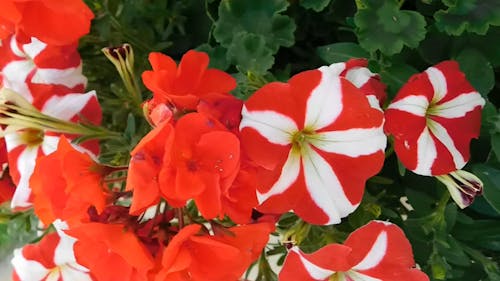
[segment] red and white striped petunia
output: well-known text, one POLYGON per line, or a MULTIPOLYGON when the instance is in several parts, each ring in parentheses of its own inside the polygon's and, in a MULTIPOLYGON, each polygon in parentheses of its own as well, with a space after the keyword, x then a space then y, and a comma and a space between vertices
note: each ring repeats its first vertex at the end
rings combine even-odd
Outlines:
POLYGON ((366 180, 378 172, 382 168, 386 138, 383 132, 383 115, 381 111, 371 107, 363 93, 347 80, 339 76, 337 70, 332 67, 323 67, 319 69, 303 72, 292 77, 288 83, 273 82, 264 86, 247 100, 242 110, 242 119, 240 127, 243 149, 251 160, 260 168, 258 198, 260 204, 259 211, 271 213, 283 213, 293 209, 304 221, 315 224, 333 224, 338 222, 357 208, 361 200, 366 180))
MULTIPOLYGON (((50 154, 56 150, 61 133, 29 128, 16 130, 10 126, 5 127, 5 139, 8 156, 9 168, 12 178, 17 187, 11 202, 11 208, 26 208, 32 205, 30 196, 32 191, 29 185, 29 180, 34 170, 36 160, 39 156, 50 154)), ((71 93, 61 96, 54 95, 45 100, 40 110, 43 114, 66 121, 76 122, 82 118, 94 124, 100 124, 102 114, 100 106, 97 100, 95 90, 85 94, 75 93, 71 93)), ((88 149, 92 154, 98 154, 98 143, 94 141, 82 144, 82 148, 88 149)), ((75 136, 66 136, 71 140, 75 136)))
POLYGON ((47 235, 38 243, 25 246, 21 249, 14 250, 14 256, 11 262, 13 266, 13 280, 16 281, 81 281, 93 281, 88 269, 79 264, 76 260, 73 247, 77 240, 63 233, 63 231, 59 230, 58 231, 47 235))
POLYGON ((426 274, 415 268, 411 245, 400 228, 391 223, 379 221, 373 221, 352 232, 343 244, 330 244, 311 254, 305 254, 298 247, 294 247, 289 251, 279 276, 279 280, 286 281, 324 281, 328 280, 349 281, 428 281, 429 279, 426 274))
POLYGON ((86 77, 82 73, 82 66, 80 56, 77 50, 77 44, 65 46, 56 46, 48 45, 35 38, 31 38, 28 42, 21 42, 17 40, 15 36, 11 36, 0 47, 0 72, 3 86, 16 92, 32 103, 34 94, 33 86, 40 85, 47 85, 63 87, 67 89, 71 92, 83 92, 87 81, 86 77))
POLYGON ((427 69, 425 72, 412 76, 399 92, 385 112, 386 120, 385 128, 388 133, 394 136, 394 148, 399 159, 408 169, 418 174, 428 176, 444 175, 460 169, 465 166, 470 157, 469 144, 471 139, 479 137, 481 114, 481 110, 486 102, 477 91, 471 86, 455 61, 445 61, 427 69))

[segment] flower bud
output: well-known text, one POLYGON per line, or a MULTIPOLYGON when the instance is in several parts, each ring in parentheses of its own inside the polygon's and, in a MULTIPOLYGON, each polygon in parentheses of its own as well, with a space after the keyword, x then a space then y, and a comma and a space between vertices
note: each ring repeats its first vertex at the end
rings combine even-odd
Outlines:
POLYGON ((450 194, 453 199, 462 210, 470 205, 471 205, 475 197, 475 196, 482 195, 483 189, 483 183, 478 177, 471 173, 463 170, 457 170, 446 175, 436 176, 436 178, 444 184, 447 188, 450 194))

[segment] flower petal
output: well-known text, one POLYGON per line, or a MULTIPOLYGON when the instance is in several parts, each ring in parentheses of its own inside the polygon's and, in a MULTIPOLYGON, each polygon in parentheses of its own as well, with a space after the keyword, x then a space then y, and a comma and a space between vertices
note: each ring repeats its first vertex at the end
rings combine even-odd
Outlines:
POLYGON ((97 99, 95 91, 91 91, 85 94, 67 94, 63 96, 54 96, 48 99, 41 110, 44 114, 64 120, 70 120, 76 115, 82 111, 89 102, 93 99, 97 99))
POLYGON ((483 107, 485 105, 485 101, 479 93, 475 92, 468 93, 462 94, 453 99, 440 104, 436 104, 432 109, 433 115, 435 115, 446 118, 458 118, 463 117, 469 112, 474 110, 479 107, 483 107))
POLYGON ((437 152, 435 143, 427 127, 426 126, 424 130, 421 134, 417 141, 417 166, 413 171, 418 174, 423 175, 432 175, 431 169, 437 157, 437 152))
POLYGON ((298 131, 295 121, 285 115, 272 111, 250 111, 244 106, 242 110, 243 119, 240 124, 240 131, 247 127, 253 128, 262 136, 272 143, 280 145, 286 145, 290 144, 294 133, 298 131))

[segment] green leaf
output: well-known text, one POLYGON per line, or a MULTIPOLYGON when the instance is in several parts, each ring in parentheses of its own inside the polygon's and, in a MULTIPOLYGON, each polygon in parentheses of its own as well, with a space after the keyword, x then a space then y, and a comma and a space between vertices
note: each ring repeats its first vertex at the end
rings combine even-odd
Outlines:
POLYGON ((349 42, 342 42, 323 46, 317 48, 317 53, 321 59, 323 59, 326 63, 330 64, 338 62, 344 62, 352 58, 369 58, 369 54, 362 48, 358 44, 349 42))
POLYGON ((230 66, 230 62, 227 58, 227 49, 219 45, 218 44, 215 48, 207 44, 202 44, 196 48, 196 50, 205 52, 209 55, 210 59, 209 66, 211 68, 216 68, 225 71, 230 66))
POLYGON ((408 80, 413 74, 418 73, 418 70, 411 66, 406 64, 394 64, 390 66, 381 70, 379 74, 380 74, 382 82, 383 82, 388 86, 387 90, 390 101, 394 97, 399 90, 408 80))
POLYGON ((239 70, 244 73, 250 72, 264 74, 267 70, 271 68, 274 63, 274 58, 271 49, 266 46, 264 37, 253 33, 242 32, 234 36, 234 40, 228 49, 228 57, 232 59, 239 70))
POLYGON ((291 17, 279 14, 286 10, 289 4, 287 0, 254 0, 250 1, 244 0, 222 0, 219 6, 219 18, 215 24, 214 35, 215 39, 228 49, 236 39, 236 36, 242 32, 251 33, 262 36, 267 47, 270 48, 273 54, 277 51, 280 46, 288 47, 294 45, 294 32, 296 27, 291 17))
POLYGON ((494 168, 488 165, 484 164, 477 164, 472 167, 474 174, 482 180, 484 185, 483 190, 483 196, 488 202, 496 211, 500 213, 500 170, 494 168))
POLYGON ((319 12, 323 10, 323 9, 327 7, 331 0, 300 0, 300 5, 305 8, 307 9, 311 9, 317 12, 319 12))
POLYGON ((364 8, 360 8, 354 16, 354 20, 357 27, 356 33, 361 46, 368 51, 371 52, 378 50, 387 55, 393 55, 400 52, 405 45, 411 48, 416 48, 420 42, 424 39, 426 32, 425 28, 426 24, 424 17, 416 11, 400 11, 398 1, 392 0, 361 0, 364 8))
POLYGON ((487 33, 490 25, 496 26, 500 25, 500 2, 497 0, 449 0, 443 2, 449 9, 437 11, 434 15, 437 27, 448 34, 457 36, 460 35, 466 31, 483 35, 487 33))
POLYGON ((470 48, 465 48, 456 58, 460 65, 460 69, 466 74, 466 78, 483 97, 486 97, 493 87, 495 83, 494 71, 489 61, 478 51, 474 49, 470 48))

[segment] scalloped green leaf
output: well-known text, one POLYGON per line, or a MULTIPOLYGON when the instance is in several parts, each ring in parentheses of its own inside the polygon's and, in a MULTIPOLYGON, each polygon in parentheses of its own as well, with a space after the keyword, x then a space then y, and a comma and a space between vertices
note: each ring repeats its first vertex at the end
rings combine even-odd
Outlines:
POLYGON ((264 37, 256 34, 244 32, 240 32, 239 34, 235 35, 232 44, 229 46, 227 56, 232 59, 239 70, 244 73, 249 72, 264 74, 267 70, 271 68, 274 63, 274 59, 272 51, 269 47, 266 46, 264 37))
POLYGON ((399 53, 405 45, 411 48, 416 48, 420 42, 425 38, 426 30, 425 28, 426 24, 424 17, 419 13, 414 11, 400 10, 399 2, 394 0, 359 0, 362 4, 353 18, 356 26, 356 34, 360 44, 366 51, 373 52, 378 50, 387 55, 393 55, 399 53))
POLYGON ((367 52, 356 43, 348 42, 343 42, 322 46, 317 48, 317 53, 321 59, 330 64, 338 62, 343 62, 348 60, 352 58, 369 58, 369 53, 367 52))
POLYGON ((488 94, 492 89, 495 83, 495 77, 493 69, 491 64, 482 53, 474 49, 470 48, 465 48, 455 59, 460 63, 460 69, 466 74, 466 78, 473 86, 483 97, 487 97, 488 94))
POLYGON ((289 4, 287 0, 254 0, 250 1, 244 0, 222 0, 219 6, 219 18, 215 24, 214 35, 215 39, 224 47, 229 48, 235 40, 235 36, 244 32, 262 36, 267 47, 271 50, 273 54, 282 46, 288 47, 294 45, 294 33, 296 26, 291 18, 280 13, 286 10, 289 4))
POLYGON ((219 45, 213 47, 208 44, 202 44, 196 48, 196 50, 206 52, 209 56, 210 58, 209 67, 214 68, 220 69, 221 70, 225 70, 230 66, 230 62, 227 58, 226 53, 227 55, 227 49, 219 45))
POLYGON ((315 12, 319 12, 325 9, 331 1, 332 0, 300 0, 300 5, 305 8, 314 10, 315 12))
POLYGON ((436 25, 440 30, 452 35, 458 36, 466 31, 483 35, 486 34, 491 25, 496 26, 500 26, 500 1, 496 0, 448 0, 443 2, 449 9, 437 11, 434 15, 436 21, 436 25))

